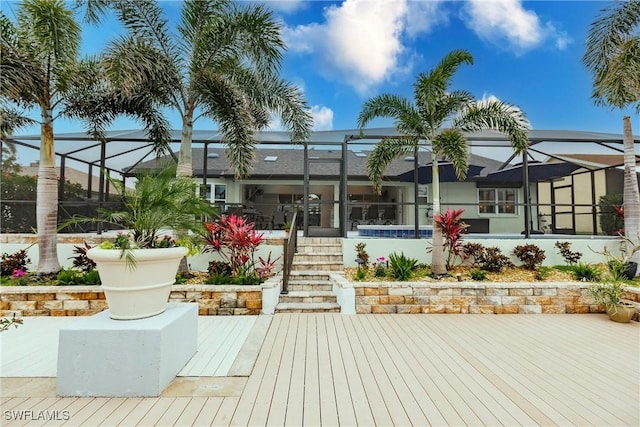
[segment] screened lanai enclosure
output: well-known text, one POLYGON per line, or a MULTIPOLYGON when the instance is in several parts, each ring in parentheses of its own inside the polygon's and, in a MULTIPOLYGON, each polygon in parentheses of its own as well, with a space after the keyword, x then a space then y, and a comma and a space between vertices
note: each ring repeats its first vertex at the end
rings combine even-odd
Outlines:
MULTIPOLYGON (((381 193, 374 192, 367 175, 367 160, 377 141, 396 135, 394 128, 360 130, 315 131, 306 143, 291 143, 286 132, 258 131, 254 165, 248 177, 237 180, 228 160, 218 131, 193 131, 193 178, 201 195, 217 207, 220 213, 243 215, 256 223, 257 229, 281 230, 297 210, 299 225, 305 236, 346 236, 353 233, 369 237, 428 237, 432 223, 431 153, 429 141, 421 141, 416 153, 396 159, 385 171, 381 193)), ((616 234, 621 222, 618 208, 623 204, 623 152, 622 135, 560 130, 530 130, 530 146, 523 156, 515 156, 504 136, 491 130, 468 134, 470 163, 466 180, 458 180, 451 165, 444 161, 439 162, 441 209, 464 209, 463 218, 472 233, 521 235, 527 237, 555 234, 616 234)), ((126 186, 135 186, 135 174, 176 160, 180 131, 172 132, 172 152, 157 155, 143 131, 109 131, 104 141, 94 141, 81 132, 55 135, 56 158, 59 171, 59 216, 61 221, 74 214, 91 215, 99 208, 116 206, 120 199, 106 179, 123 180, 126 186)), ((2 233, 29 232, 35 228, 35 193, 27 191, 1 192, 2 233)), ((2 144, 13 144, 21 159, 37 159, 40 135, 9 136, 2 144)), ((22 168, 21 175, 37 175, 37 162, 22 168)), ((102 231, 104 225, 85 226, 73 232, 102 231)))

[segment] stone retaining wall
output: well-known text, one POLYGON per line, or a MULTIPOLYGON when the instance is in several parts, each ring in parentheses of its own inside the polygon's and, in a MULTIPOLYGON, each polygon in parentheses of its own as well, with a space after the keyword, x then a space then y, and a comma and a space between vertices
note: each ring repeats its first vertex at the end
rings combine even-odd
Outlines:
MULTIPOLYGON (((14 314, 18 317, 27 316, 90 316, 108 308, 102 288, 98 286, 31 286, 19 287, 0 287, 0 316, 10 316, 14 314)), ((200 315, 259 315, 262 308, 262 291, 261 286, 242 286, 184 285, 174 285, 169 300, 177 302, 198 302, 200 315)))
MULTIPOLYGON (((465 282, 461 283, 391 282, 353 282, 355 294, 355 313, 417 313, 504 314, 577 313, 587 313, 602 312, 603 308, 595 303, 588 293, 588 283, 486 283, 465 282)), ((624 298, 640 303, 640 289, 628 289, 624 298)))

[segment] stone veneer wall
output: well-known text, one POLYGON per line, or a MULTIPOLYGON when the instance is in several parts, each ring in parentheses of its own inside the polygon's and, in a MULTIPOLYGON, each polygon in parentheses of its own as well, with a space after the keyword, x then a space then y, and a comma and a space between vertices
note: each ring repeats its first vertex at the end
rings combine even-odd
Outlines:
MULTIPOLYGON (((595 304, 587 292, 588 283, 563 283, 547 282, 525 283, 502 283, 448 282, 438 283, 416 282, 352 282, 355 293, 355 309, 358 314, 372 313, 376 314, 405 313, 515 314, 560 313, 587 313, 602 312, 603 308, 595 304)), ((640 289, 628 289, 624 297, 640 304, 640 289)))
MULTIPOLYGON (((0 287, 0 316, 10 316, 14 314, 18 316, 90 316, 108 308, 103 291, 100 286, 27 286, 23 287, 0 287)), ((238 286, 226 285, 222 286, 204 285, 174 285, 169 300, 176 302, 198 302, 200 315, 259 315, 262 308, 262 291, 261 286, 238 286)))

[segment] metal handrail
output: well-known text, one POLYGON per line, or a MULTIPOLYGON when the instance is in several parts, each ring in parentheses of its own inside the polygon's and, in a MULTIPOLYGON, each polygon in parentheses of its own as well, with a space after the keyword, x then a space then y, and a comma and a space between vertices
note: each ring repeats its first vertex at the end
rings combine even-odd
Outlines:
POLYGON ((285 240, 283 250, 284 254, 283 269, 283 282, 281 294, 288 294, 288 288, 289 278, 293 262, 294 256, 297 251, 297 233, 298 229, 297 218, 298 213, 297 209, 294 213, 291 224, 289 235, 285 240))

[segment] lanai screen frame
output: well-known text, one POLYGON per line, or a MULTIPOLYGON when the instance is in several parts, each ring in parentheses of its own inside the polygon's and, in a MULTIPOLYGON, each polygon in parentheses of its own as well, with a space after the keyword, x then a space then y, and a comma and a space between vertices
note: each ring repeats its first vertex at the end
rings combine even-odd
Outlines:
MULTIPOLYGON (((126 168, 117 169, 106 164, 108 159, 130 154, 138 150, 152 150, 153 145, 142 130, 107 131, 104 141, 96 141, 83 132, 54 134, 55 141, 86 143, 91 145, 63 152, 56 150, 55 155, 61 157, 61 182, 64 183, 65 160, 70 159, 87 165, 88 170, 89 190, 93 166, 100 166, 100 176, 99 201, 104 201, 104 171, 116 172, 126 177, 130 171, 149 155, 149 151, 136 162, 126 168), (141 143, 143 145, 106 157, 106 145, 113 142, 127 143, 141 143), (99 149, 100 157, 91 161, 81 158, 79 154, 93 149, 99 149)), ((260 131, 255 134, 259 145, 300 145, 304 147, 306 160, 308 147, 317 145, 340 146, 342 151, 342 172, 340 178, 340 192, 342 196, 340 207, 340 232, 343 237, 347 237, 348 209, 348 173, 347 155, 350 143, 356 142, 368 145, 373 145, 383 139, 400 136, 395 128, 373 128, 364 130, 354 129, 312 132, 310 140, 303 142, 291 142, 287 132, 279 131, 260 131)), ((620 154, 624 153, 623 144, 623 135, 617 134, 562 130, 529 130, 529 148, 522 153, 524 201, 525 214, 523 236, 529 238, 533 227, 530 220, 531 199, 530 201, 528 171, 529 151, 569 163, 582 164, 563 159, 554 154, 534 148, 538 144, 545 142, 564 143, 591 143, 620 154)), ((480 131, 466 134, 469 147, 511 147, 508 138, 497 131, 480 131)), ((192 144, 204 144, 205 148, 210 144, 223 144, 221 134, 216 130, 194 130, 192 144)), ((40 134, 35 135, 9 136, 0 141, 0 146, 5 140, 20 146, 40 150, 32 141, 40 141, 40 134)), ((418 239, 419 220, 417 198, 417 159, 414 154, 414 185, 415 235, 418 239)), ((171 144, 180 144, 181 130, 171 130, 171 144)), ((505 168, 517 155, 513 154, 499 169, 505 168)), ((419 141, 418 148, 427 148, 431 145, 425 141, 419 141)), ((305 196, 309 191, 309 181, 305 178, 304 185, 305 196)), ((308 197, 304 197, 305 212, 309 209, 308 197)), ((207 171, 205 159, 203 179, 206 184, 207 171)), ((306 236, 308 231, 307 220, 305 215, 304 231, 306 236)), ((633 144, 640 144, 640 137, 634 136, 633 144)), ((596 171, 618 166, 619 165, 593 169, 596 171)), ((175 152, 168 153, 175 159, 175 152)), ((640 157, 636 153, 636 165, 640 157)), ((308 178, 308 170, 304 176, 308 178)))

